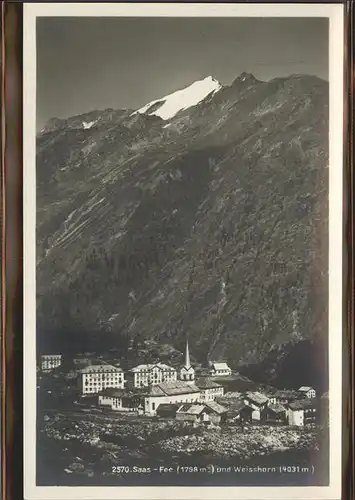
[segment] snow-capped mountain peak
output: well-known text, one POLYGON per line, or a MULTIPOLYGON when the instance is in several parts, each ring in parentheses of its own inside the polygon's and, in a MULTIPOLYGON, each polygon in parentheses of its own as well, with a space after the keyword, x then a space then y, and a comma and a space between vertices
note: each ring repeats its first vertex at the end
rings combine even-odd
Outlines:
POLYGON ((89 129, 98 121, 96 120, 88 122, 83 121, 82 124, 84 129, 89 129))
POLYGON ((212 93, 216 92, 221 89, 221 84, 211 76, 210 76, 200 80, 196 81, 189 86, 156 100, 150 102, 133 113, 134 114, 138 113, 158 116, 164 120, 167 120, 173 117, 180 111, 196 105, 212 93))

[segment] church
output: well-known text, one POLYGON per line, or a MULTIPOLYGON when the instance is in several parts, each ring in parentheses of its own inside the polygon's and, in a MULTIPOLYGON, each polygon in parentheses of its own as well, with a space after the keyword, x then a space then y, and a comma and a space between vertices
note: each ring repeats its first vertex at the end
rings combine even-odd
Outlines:
POLYGON ((185 358, 185 362, 183 366, 180 370, 179 376, 180 380, 170 381, 165 381, 150 387, 149 394, 145 397, 144 408, 145 413, 152 415, 156 415, 156 411, 160 404, 192 403, 201 400, 201 391, 195 384, 195 369, 191 366, 188 342, 186 342, 185 358))
POLYGON ((158 408, 161 404, 165 405, 170 405, 210 401, 214 401, 215 397, 223 395, 224 391, 223 387, 216 384, 207 379, 200 378, 197 384, 195 381, 195 370, 191 365, 188 341, 186 342, 185 359, 184 364, 180 370, 179 376, 180 380, 170 381, 163 382, 150 387, 149 394, 145 395, 144 408, 145 414, 155 415, 158 408))
POLYGON ((185 362, 184 366, 181 368, 180 373, 180 380, 188 382, 194 381, 195 379, 195 371, 190 362, 189 348, 188 341, 186 343, 185 362))

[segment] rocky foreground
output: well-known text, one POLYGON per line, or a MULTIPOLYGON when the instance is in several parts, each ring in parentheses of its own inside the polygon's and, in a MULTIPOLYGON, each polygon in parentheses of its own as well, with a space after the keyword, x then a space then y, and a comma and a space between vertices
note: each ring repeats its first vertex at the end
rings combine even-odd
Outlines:
POLYGON ((161 449, 166 452, 191 454, 200 453, 211 455, 222 458, 229 457, 236 457, 247 460, 256 456, 261 456, 268 455, 273 453, 292 449, 303 450, 318 450, 317 434, 315 430, 298 430, 286 428, 272 427, 253 427, 246 430, 239 428, 231 427, 223 429, 205 430, 197 434, 188 435, 169 438, 160 442, 161 449))
MULTIPOLYGON (((154 456, 154 460, 177 459, 192 460, 197 456, 217 460, 236 459, 245 460, 293 450, 297 452, 304 451, 319 451, 320 434, 318 428, 309 429, 299 428, 263 426, 253 426, 245 428, 228 426, 216 427, 212 429, 194 428, 190 425, 173 421, 156 421, 143 417, 126 417, 98 414, 72 419, 57 414, 53 419, 47 416, 40 434, 50 446, 60 444, 68 458, 68 471, 80 470, 85 471, 85 462, 89 462, 91 457, 99 455, 108 464, 126 463, 132 460, 145 460, 154 456), (71 447, 74 455, 70 461, 71 447)), ((108 466, 105 473, 109 473, 108 466)))

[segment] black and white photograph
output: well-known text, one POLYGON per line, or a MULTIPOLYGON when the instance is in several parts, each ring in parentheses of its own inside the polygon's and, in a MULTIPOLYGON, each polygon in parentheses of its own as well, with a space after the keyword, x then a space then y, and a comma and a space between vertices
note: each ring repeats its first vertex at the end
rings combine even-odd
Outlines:
POLYGON ((340 483, 341 356, 342 300, 341 294, 342 68, 336 72, 335 63, 342 54, 341 36, 342 5, 286 6, 256 5, 230 6, 187 4, 83 5, 46 5, 27 5, 29 48, 25 56, 24 127, 25 133, 24 206, 25 230, 25 379, 25 449, 32 488, 59 492, 62 487, 101 489, 103 498, 119 498, 120 491, 142 487, 173 487, 175 492, 210 486, 210 498, 217 498, 220 487, 235 487, 229 498, 247 498, 247 491, 260 486, 258 498, 277 498, 277 487, 293 487, 293 498, 311 498, 309 490, 325 500, 340 483))

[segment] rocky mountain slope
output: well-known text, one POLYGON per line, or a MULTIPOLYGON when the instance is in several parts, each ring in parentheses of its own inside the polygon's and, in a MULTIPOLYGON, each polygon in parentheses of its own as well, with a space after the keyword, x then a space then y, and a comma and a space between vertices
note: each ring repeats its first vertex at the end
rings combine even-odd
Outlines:
POLYGON ((37 323, 40 349, 80 349, 116 346, 125 338, 153 338, 180 348, 188 335, 192 353, 199 360, 227 358, 233 366, 259 363, 279 346, 302 341, 327 343, 327 272, 328 108, 328 84, 317 77, 298 75, 262 82, 243 72, 230 86, 215 88, 199 102, 165 120, 152 112, 165 102, 157 100, 150 114, 128 110, 97 111, 65 120, 52 119, 37 137, 37 323))

